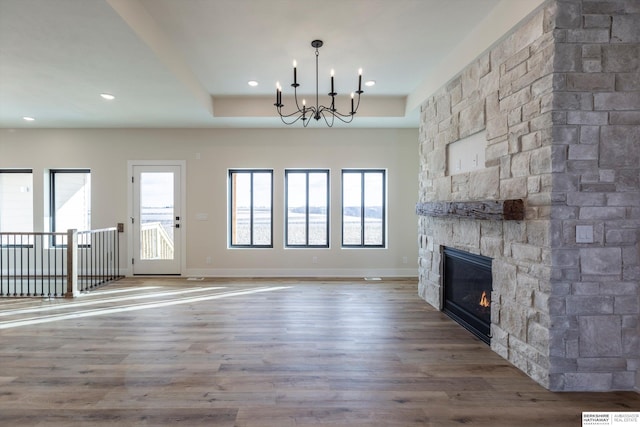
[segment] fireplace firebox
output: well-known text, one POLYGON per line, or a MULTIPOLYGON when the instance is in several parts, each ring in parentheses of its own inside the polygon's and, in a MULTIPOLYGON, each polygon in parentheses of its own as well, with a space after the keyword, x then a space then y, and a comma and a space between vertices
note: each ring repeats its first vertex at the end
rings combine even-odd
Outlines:
POLYGON ((452 318, 475 335, 485 343, 490 344, 491 305, 492 277, 491 258, 473 254, 451 248, 443 248, 443 272, 444 294, 443 311, 452 318))

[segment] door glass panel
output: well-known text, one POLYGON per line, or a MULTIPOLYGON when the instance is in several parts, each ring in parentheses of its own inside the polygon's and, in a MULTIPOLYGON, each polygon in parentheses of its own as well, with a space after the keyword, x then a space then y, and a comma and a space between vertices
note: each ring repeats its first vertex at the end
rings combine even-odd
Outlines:
POLYGON ((141 172, 140 177, 140 260, 174 260, 174 174, 170 172, 141 172))

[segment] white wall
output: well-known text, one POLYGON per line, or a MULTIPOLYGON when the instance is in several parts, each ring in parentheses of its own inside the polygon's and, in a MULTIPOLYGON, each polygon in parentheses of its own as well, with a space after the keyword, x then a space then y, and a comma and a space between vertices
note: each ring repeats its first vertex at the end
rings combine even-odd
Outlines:
POLYGON ((186 222, 182 224, 187 233, 185 276, 354 276, 417 276, 417 219, 415 212, 418 167, 417 148, 417 129, 82 129, 0 129, 0 168, 32 168, 34 172, 34 230, 43 230, 46 192, 44 176, 48 168, 90 168, 92 172, 92 228, 101 228, 125 222, 125 232, 121 246, 123 271, 128 272, 127 238, 129 213, 127 160, 187 160, 186 222), (388 172, 388 236, 386 249, 340 249, 340 242, 340 172, 342 168, 386 168, 388 172), (283 249, 284 168, 329 168, 331 172, 331 240, 329 249, 283 249), (227 249, 227 168, 274 168, 274 249, 227 249), (208 221, 195 221, 196 213, 208 213, 208 221), (206 264, 206 257, 211 257, 212 263, 206 264))

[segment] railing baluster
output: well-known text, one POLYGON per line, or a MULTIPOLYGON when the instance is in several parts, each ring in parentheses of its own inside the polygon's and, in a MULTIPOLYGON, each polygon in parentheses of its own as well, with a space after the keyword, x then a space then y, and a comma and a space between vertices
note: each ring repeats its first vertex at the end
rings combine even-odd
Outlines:
MULTIPOLYGON (((42 236, 34 236, 34 243, 36 240, 39 242, 40 252, 40 265, 39 276, 42 277, 44 272, 44 254, 42 236)), ((45 289, 43 280, 41 280, 41 296, 42 298, 45 294, 45 289)))
MULTIPOLYGON (((23 239, 24 237, 25 236, 21 235, 21 253, 26 249, 26 267, 27 265, 26 272, 26 295, 29 296, 31 295, 30 290, 29 270, 30 264, 29 260, 30 256, 30 252, 28 248, 26 248, 25 248, 23 239)), ((23 271, 24 269, 24 264, 22 267, 23 271)))
MULTIPOLYGON (((47 296, 48 294, 49 298, 51 295, 51 279, 50 274, 51 270, 50 265, 51 267, 51 252, 49 249, 51 242, 48 238, 47 241, 47 266, 46 270, 47 274, 48 292, 47 296)), ((43 271, 43 276, 44 274, 44 269, 43 271)))
POLYGON ((67 284, 65 297, 69 298, 73 297, 78 294, 77 289, 77 258, 78 247, 77 230, 71 228, 67 233, 67 244, 66 257, 67 255, 66 270, 67 284))
POLYGON ((17 254, 15 249, 16 243, 16 239, 17 235, 13 235, 13 248, 14 246, 13 252, 13 256, 14 270, 13 268, 14 274, 14 280, 13 278, 14 286, 14 296, 18 296, 17 291, 18 291, 17 286, 17 254))
POLYGON ((115 263, 116 261, 114 257, 114 252, 116 244, 117 232, 117 230, 113 230, 110 234, 111 238, 111 252, 110 250, 111 256, 111 266, 110 275, 109 279, 112 280, 115 276, 115 263))
POLYGON ((53 269, 52 273, 53 281, 53 296, 57 296, 58 288, 58 244, 57 237, 53 236, 54 245, 50 249, 53 253, 53 269))
POLYGON ((24 282, 23 277, 24 273, 23 268, 23 260, 22 239, 22 235, 20 235, 20 246, 19 244, 20 252, 20 258, 19 256, 20 262, 20 296, 24 296, 24 282))
POLYGON ((116 239, 115 245, 116 249, 116 277, 119 276, 120 272, 119 254, 119 231, 117 230, 115 231, 116 239))
POLYGON ((97 264, 96 259, 97 253, 96 255, 97 249, 97 242, 95 236, 92 236, 92 252, 91 273, 91 279, 92 283, 96 283, 95 282, 96 271, 95 268, 97 264))
POLYGON ((104 283, 105 279, 104 272, 105 261, 104 257, 105 251, 105 241, 104 237, 105 237, 104 233, 100 233, 100 257, 99 257, 101 265, 100 272, 100 279, 99 283, 104 283))
POLYGON ((78 232, 78 251, 79 255, 78 260, 78 286, 80 291, 83 292, 87 290, 87 281, 86 266, 89 247, 88 246, 88 231, 78 232))
POLYGON ((0 296, 4 296, 5 294, 4 287, 4 261, 3 263, 5 249, 4 251, 5 246, 4 241, 4 236, 0 236, 0 296))
POLYGON ((92 233, 88 231, 85 235, 84 259, 83 271, 84 273, 84 289, 89 291, 91 283, 91 278, 88 269, 88 265, 92 249, 92 233))

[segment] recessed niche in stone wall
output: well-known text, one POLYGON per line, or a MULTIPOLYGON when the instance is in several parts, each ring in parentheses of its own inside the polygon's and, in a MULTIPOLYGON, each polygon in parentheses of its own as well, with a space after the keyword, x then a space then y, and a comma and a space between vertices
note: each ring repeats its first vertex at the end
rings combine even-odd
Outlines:
POLYGON ((447 145, 447 175, 453 175, 483 169, 485 168, 485 151, 487 146, 487 142, 484 130, 454 142, 447 145))

